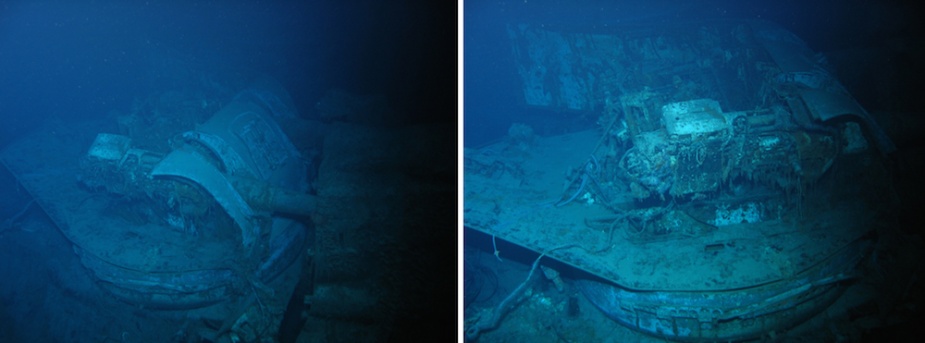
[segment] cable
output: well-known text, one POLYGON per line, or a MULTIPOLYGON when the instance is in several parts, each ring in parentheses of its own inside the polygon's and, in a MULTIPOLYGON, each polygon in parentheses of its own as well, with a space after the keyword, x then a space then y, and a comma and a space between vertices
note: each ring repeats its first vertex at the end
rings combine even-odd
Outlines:
POLYGON ((514 300, 523 290, 533 276, 538 266, 541 259, 545 254, 544 252, 535 260, 528 275, 524 281, 501 302, 492 312, 490 319, 486 322, 480 321, 467 330, 466 331, 466 336, 467 340, 474 340, 479 337, 480 332, 490 330, 496 328, 500 320, 506 313, 506 308, 510 302, 514 300))
POLYGON ((576 244, 569 244, 554 248, 540 254, 533 263, 529 273, 525 280, 513 291, 493 310, 488 320, 480 320, 471 327, 465 331, 466 340, 474 340, 478 338, 481 332, 488 331, 496 328, 502 318, 507 312, 507 308, 511 302, 515 300, 526 287, 529 282, 532 278, 538 266, 541 259, 548 253, 560 249, 574 247, 580 247, 576 244))
POLYGON ((569 203, 579 196, 579 194, 581 194, 585 187, 587 182, 588 176, 584 173, 582 173, 581 180, 582 180, 580 185, 577 191, 568 199, 563 202, 562 202, 555 204, 555 207, 561 207, 569 203))

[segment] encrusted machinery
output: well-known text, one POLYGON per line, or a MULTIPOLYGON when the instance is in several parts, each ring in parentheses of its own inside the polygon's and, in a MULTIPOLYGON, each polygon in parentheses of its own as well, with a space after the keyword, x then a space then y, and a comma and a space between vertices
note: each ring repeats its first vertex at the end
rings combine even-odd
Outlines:
POLYGON ((889 138, 826 68, 824 58, 812 53, 799 38, 769 22, 724 22, 618 26, 593 30, 515 25, 508 27, 526 105, 598 115, 599 130, 526 140, 513 138, 492 146, 465 151, 465 226, 544 254, 590 274, 574 284, 608 316, 629 327, 667 339, 719 341, 754 338, 772 330, 781 330, 807 319, 839 297, 846 285, 859 276, 855 269, 872 247, 867 235, 880 225, 875 219, 889 208, 870 205, 889 202, 889 184, 881 158, 895 149, 889 138))
MULTIPOLYGON (((624 98, 625 125, 632 132, 631 147, 618 159, 605 160, 618 169, 603 177, 610 179, 627 178, 632 195, 640 200, 653 196, 663 196, 699 198, 714 197, 721 188, 755 184, 787 190, 803 187, 803 182, 813 182, 826 172, 842 149, 842 134, 833 129, 808 131, 799 129, 789 119, 789 113, 783 113, 781 108, 753 111, 723 112, 718 102, 713 99, 699 99, 665 104, 658 108, 635 107, 637 93, 624 98), (650 120, 643 113, 660 113, 653 120, 657 125, 655 130, 640 131, 640 122, 650 120)), ((843 133, 850 135, 860 134, 856 123, 847 123, 843 133)), ((852 136, 844 139, 859 140, 864 138, 852 136)))
MULTIPOLYGON (((314 207, 314 198, 307 194, 307 161, 302 160, 295 148, 273 120, 276 115, 270 107, 261 107, 260 102, 237 100, 229 104, 196 130, 181 134, 173 144, 175 149, 165 154, 132 147, 130 137, 112 134, 98 134, 82 163, 83 172, 81 180, 89 189, 100 189, 129 199, 150 201, 150 220, 159 221, 187 233, 198 234, 197 226, 208 225, 211 206, 216 205, 228 215, 241 233, 241 245, 251 250, 266 229, 263 223, 282 218, 271 219, 273 213, 308 216, 314 207)), ((272 94, 252 97, 259 100, 272 94)))
POLYGON ((198 311, 216 327, 203 326, 200 338, 254 340, 277 329, 279 312, 266 308, 287 301, 278 297, 288 294, 296 283, 298 271, 290 267, 306 253, 310 221, 308 217, 315 207, 315 197, 309 193, 311 160, 298 151, 278 123, 296 118, 285 90, 256 88, 240 92, 208 120, 194 128, 177 128, 167 150, 134 145, 132 136, 109 133, 92 134, 78 129, 66 136, 40 131, 10 145, 1 158, 74 245, 74 250, 102 288, 121 300, 149 309, 198 311))
POLYGON ((768 22, 730 22, 705 25, 696 23, 649 27, 621 27, 590 33, 539 28, 523 25, 508 27, 524 88, 524 100, 528 105, 600 113, 603 141, 592 153, 601 165, 604 180, 628 179, 633 196, 639 199, 655 196, 711 197, 721 188, 746 180, 770 186, 793 190, 818 179, 839 155, 865 151, 870 140, 881 153, 890 153, 895 147, 874 121, 829 72, 822 57, 813 54, 798 37, 768 22))
MULTIPOLYGON (((254 270, 242 270, 229 266, 237 277, 244 277, 249 282, 269 282, 301 253, 306 230, 302 224, 279 214, 306 217, 314 207, 314 197, 308 194, 307 165, 273 119, 291 114, 276 109, 278 98, 272 93, 247 90, 195 130, 180 134, 174 142, 172 152, 160 153, 133 147, 129 137, 104 133, 97 136, 82 162, 81 182, 88 189, 105 192, 117 197, 145 223, 159 227, 144 229, 157 231, 167 229, 192 237, 202 237, 207 242, 212 235, 226 238, 230 235, 238 246, 230 246, 233 260, 254 270)), ((168 293, 160 302, 151 297, 151 290, 189 287, 175 282, 183 276, 161 279, 147 275, 138 275, 137 280, 117 268, 91 261, 102 252, 81 251, 81 255, 99 277, 126 299, 154 306, 193 306, 222 300, 211 296, 200 297, 194 292, 168 293), (190 298, 189 303, 171 301, 183 297, 190 298)), ((231 273, 218 273, 212 277, 198 277, 214 290, 221 283, 231 281, 231 273)))

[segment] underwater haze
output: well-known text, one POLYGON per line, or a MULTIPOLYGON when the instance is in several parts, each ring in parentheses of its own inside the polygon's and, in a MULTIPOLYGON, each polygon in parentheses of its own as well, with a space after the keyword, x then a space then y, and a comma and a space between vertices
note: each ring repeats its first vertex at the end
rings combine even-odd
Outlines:
MULTIPOLYGON (((332 2, 259 1, 205 2, 142 1, 91 3, 60 1, 10 1, 0 5, 3 50, 0 56, 0 68, 3 74, 1 111, 5 115, 1 142, 8 142, 17 133, 41 120, 58 117, 105 116, 109 110, 130 107, 134 98, 150 90, 181 87, 192 78, 191 69, 212 75, 255 72, 271 74, 295 93, 304 94, 295 98, 306 116, 311 116, 316 102, 324 95, 325 87, 337 87, 364 94, 386 92, 408 108, 410 98, 435 81, 421 74, 436 64, 449 65, 446 45, 452 47, 453 23, 437 23, 447 15, 435 16, 424 6, 380 4, 370 0, 337 5, 332 2), (416 46, 437 41, 441 42, 427 50, 416 46)), ((452 105, 452 97, 445 96, 440 99, 444 108, 452 105)), ((418 104, 436 100, 418 99, 418 104)), ((444 86, 453 86, 450 79, 444 86)))
POLYGON ((454 236, 456 101, 456 12, 453 6, 379 1, 5 1, 0 4, 0 270, 0 342, 278 342, 447 340, 454 336, 455 314, 451 305, 455 299, 454 236), (443 328, 437 332, 417 330, 420 323, 443 328))
POLYGON ((925 88, 922 11, 909 1, 557 1, 466 1, 463 5, 463 329, 465 341, 633 342, 792 341, 907 341, 916 338, 925 319, 921 262, 925 245, 921 223, 925 139, 920 94, 925 88))
POLYGON ((557 1, 465 1, 465 29, 465 143, 467 147, 480 146, 504 135, 512 122, 540 121, 537 126, 557 126, 560 130, 588 124, 573 118, 582 116, 565 113, 555 113, 522 106, 522 95, 506 25, 524 24, 553 26, 569 30, 604 31, 622 25, 654 25, 693 21, 766 20, 776 23, 791 31, 808 43, 812 50, 826 54, 832 63, 843 62, 838 67, 842 81, 849 82, 848 86, 861 90, 853 94, 869 106, 876 106, 886 101, 874 98, 881 93, 888 92, 903 100, 898 111, 911 111, 913 100, 907 97, 915 90, 921 89, 922 66, 914 58, 921 53, 914 41, 924 28, 916 18, 920 12, 902 1, 880 1, 866 2, 833 0, 808 2, 798 1, 755 1, 745 2, 714 0, 692 1, 578 1, 566 3, 557 1), (878 90, 870 87, 893 87, 878 90))

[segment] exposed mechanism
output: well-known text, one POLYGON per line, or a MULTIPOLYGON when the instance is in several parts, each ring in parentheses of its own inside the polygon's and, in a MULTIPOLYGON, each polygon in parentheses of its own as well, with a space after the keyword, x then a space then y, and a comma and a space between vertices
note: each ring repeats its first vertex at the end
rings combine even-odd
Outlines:
POLYGON ((838 298, 872 244, 864 236, 876 226, 877 211, 863 197, 890 186, 877 158, 895 150, 891 140, 827 70, 824 60, 813 54, 796 36, 768 22, 683 23, 618 27, 584 33, 579 29, 511 25, 508 29, 527 105, 598 115, 599 130, 554 137, 511 138, 494 146, 466 151, 465 226, 528 248, 595 276, 574 284, 607 316, 634 329, 663 338, 698 341, 752 339, 767 331, 787 328, 811 316, 838 298), (868 175, 862 183, 852 175, 868 175), (822 184, 825 192, 811 191, 822 184))
POLYGON ((148 309, 197 311, 202 320, 184 332, 212 341, 255 341, 277 331, 280 320, 285 301, 282 297, 296 284, 298 271, 291 268, 306 252, 309 216, 317 205, 309 186, 310 157, 297 150, 278 123, 296 117, 283 89, 249 89, 239 93, 206 121, 193 128, 162 127, 175 135, 165 150, 135 143, 135 139, 150 143, 151 136, 164 132, 128 130, 122 134, 98 133, 89 146, 78 147, 39 132, 12 145, 2 156, 4 164, 14 173, 71 242, 82 263, 104 290, 124 301, 148 309), (62 173, 66 177, 30 177, 48 170, 62 173))
POLYGON ((305 193, 309 188, 305 178, 307 165, 270 116, 253 103, 238 101, 227 106, 197 130, 184 133, 173 143, 175 149, 166 155, 133 147, 129 137, 112 134, 99 134, 82 162, 83 174, 81 181, 90 189, 101 189, 128 199, 150 201, 150 220, 162 222, 185 232, 197 234, 197 225, 207 224, 212 218, 204 219, 215 205, 228 214, 241 232, 241 244, 250 249, 261 235, 261 222, 270 220, 274 213, 308 216, 314 207, 314 197, 305 193))
MULTIPOLYGON (((589 160, 573 168, 568 187, 558 206, 582 197, 621 212, 631 200, 654 208, 632 211, 626 215, 641 225, 653 220, 652 212, 670 213, 660 208, 669 203, 716 203, 715 217, 700 219, 714 225, 756 221, 783 206, 799 206, 802 192, 830 169, 839 156, 867 152, 871 139, 882 154, 895 149, 889 139, 864 110, 814 57, 801 41, 788 32, 764 22, 734 23, 715 25, 679 25, 657 32, 648 30, 590 34, 562 33, 525 26, 509 26, 509 35, 518 44, 515 53, 522 60, 518 68, 525 83, 524 92, 528 105, 600 111, 601 140, 589 153, 589 160), (778 199, 767 203, 755 202, 784 194, 785 205, 778 199)), ((639 233, 667 233, 672 230, 645 230, 639 227, 639 233)))

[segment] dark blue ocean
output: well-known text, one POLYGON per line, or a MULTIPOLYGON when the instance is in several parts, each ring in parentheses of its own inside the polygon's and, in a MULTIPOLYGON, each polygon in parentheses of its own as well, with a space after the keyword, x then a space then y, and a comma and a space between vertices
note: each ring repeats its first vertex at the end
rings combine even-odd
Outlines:
POLYGON ((452 4, 366 1, 4 1, 0 6, 0 151, 0 340, 4 342, 277 342, 447 340, 455 336, 455 262, 456 10, 452 4), (425 323, 439 331, 420 330, 425 323))

